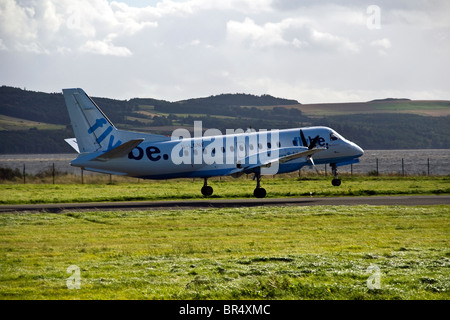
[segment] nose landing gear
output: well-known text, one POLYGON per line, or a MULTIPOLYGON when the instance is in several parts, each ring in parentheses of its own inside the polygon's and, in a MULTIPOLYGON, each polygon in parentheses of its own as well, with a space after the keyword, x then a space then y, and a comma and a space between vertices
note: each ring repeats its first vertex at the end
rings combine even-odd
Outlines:
POLYGON ((338 172, 337 167, 335 163, 331 163, 330 165, 332 169, 333 176, 332 185, 335 186, 340 186, 341 184, 341 179, 338 178, 338 172))

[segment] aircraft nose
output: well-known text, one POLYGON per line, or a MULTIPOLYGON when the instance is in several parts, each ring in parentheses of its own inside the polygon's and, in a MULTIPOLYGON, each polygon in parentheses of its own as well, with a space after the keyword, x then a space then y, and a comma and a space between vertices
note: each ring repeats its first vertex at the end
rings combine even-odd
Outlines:
POLYGON ((352 143, 354 144, 352 146, 356 157, 360 157, 363 156, 364 152, 364 150, 356 144, 352 143))

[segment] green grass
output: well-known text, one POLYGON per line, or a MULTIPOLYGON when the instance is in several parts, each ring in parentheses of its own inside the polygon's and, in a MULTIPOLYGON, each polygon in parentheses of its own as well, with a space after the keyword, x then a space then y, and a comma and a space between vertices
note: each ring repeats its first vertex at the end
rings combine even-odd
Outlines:
POLYGON ((60 125, 38 122, 12 117, 6 116, 4 115, 0 115, 0 131, 5 130, 11 131, 18 130, 24 130, 34 128, 41 130, 53 130, 64 129, 65 127, 64 125, 60 125))
MULTIPOLYGON (((203 179, 181 179, 161 181, 142 181, 113 177, 113 183, 109 184, 109 176, 95 178, 95 183, 82 184, 75 184, 73 178, 57 177, 56 185, 49 184, 50 179, 42 180, 46 183, 27 184, 0 184, 0 204, 64 203, 81 202, 159 200, 203 199, 200 190, 203 184, 203 179), (58 183, 59 182, 67 182, 69 180, 69 184, 58 183)), ((388 176, 378 177, 356 176, 342 176, 343 181, 341 187, 333 187, 330 182, 331 177, 314 176, 297 178, 291 177, 273 178, 269 176, 262 179, 262 185, 267 191, 267 197, 335 196, 399 195, 450 194, 450 177, 406 177, 388 176)), ((256 184, 249 175, 249 179, 218 178, 210 179, 209 183, 214 189, 213 199, 244 198, 253 198, 253 191, 256 184)), ((85 180, 94 179, 85 176, 85 180)))
POLYGON ((416 207, 350 206, 254 208, 157 211, 76 212, 61 214, 0 214, 0 299, 450 299, 450 262, 449 235, 450 229, 450 205, 416 207), (80 267, 81 289, 68 290, 66 283, 68 277, 67 268, 72 265, 80 267), (379 267, 381 284, 379 289, 368 289, 369 266, 379 267))

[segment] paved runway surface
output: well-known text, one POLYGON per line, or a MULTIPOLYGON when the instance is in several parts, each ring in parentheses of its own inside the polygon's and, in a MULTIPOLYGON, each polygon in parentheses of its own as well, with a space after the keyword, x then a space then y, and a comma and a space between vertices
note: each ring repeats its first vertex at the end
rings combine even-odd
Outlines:
POLYGON ((439 196, 384 196, 362 197, 312 197, 296 198, 252 199, 214 200, 215 199, 195 200, 173 201, 155 201, 121 202, 87 203, 55 204, 13 205, 0 205, 0 213, 29 212, 41 212, 60 213, 66 211, 74 211, 87 210, 91 211, 104 210, 157 210, 164 209, 168 210, 179 209, 220 208, 267 206, 305 206, 328 205, 431 205, 450 205, 450 195, 443 195, 439 196))

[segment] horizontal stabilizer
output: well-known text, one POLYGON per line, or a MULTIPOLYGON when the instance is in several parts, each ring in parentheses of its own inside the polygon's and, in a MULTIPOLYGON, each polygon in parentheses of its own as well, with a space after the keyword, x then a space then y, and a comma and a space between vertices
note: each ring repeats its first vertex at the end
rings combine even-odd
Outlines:
POLYGON ((146 140, 142 138, 140 139, 134 139, 122 144, 121 145, 106 152, 102 154, 91 160, 92 161, 107 161, 115 158, 119 158, 127 155, 137 146, 143 141, 146 140))
POLYGON ((77 151, 77 153, 81 153, 80 152, 77 141, 76 142, 76 138, 67 138, 69 139, 65 139, 65 140, 71 147, 77 151))

